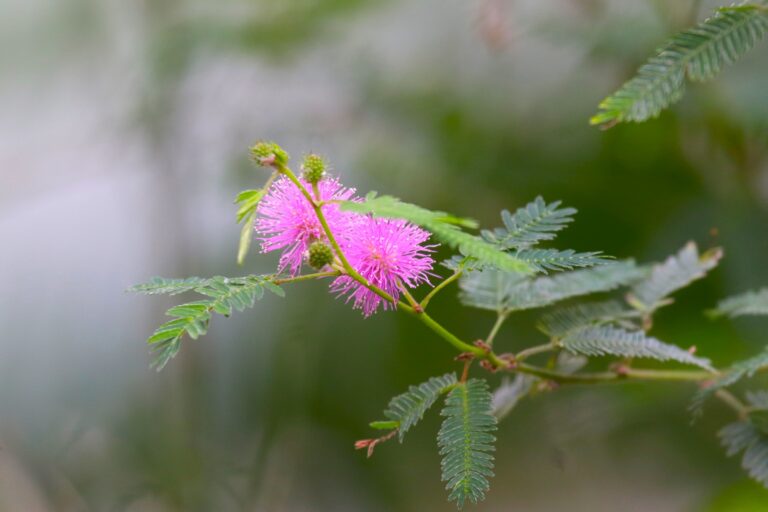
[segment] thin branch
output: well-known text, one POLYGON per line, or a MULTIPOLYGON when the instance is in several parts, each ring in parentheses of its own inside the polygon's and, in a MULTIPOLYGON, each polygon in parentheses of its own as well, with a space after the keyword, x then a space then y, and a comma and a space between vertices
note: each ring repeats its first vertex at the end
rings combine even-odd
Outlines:
POLYGON ((731 392, 725 389, 720 389, 715 392, 715 394, 718 398, 737 413, 739 419, 744 420, 749 416, 749 408, 731 392))
POLYGON ((308 280, 316 279, 326 277, 333 277, 338 276, 342 273, 337 270, 332 271, 320 272, 315 273, 302 275, 291 277, 274 279, 272 282, 277 285, 298 282, 308 280))
POLYGON ((529 357, 537 354, 550 352, 558 348, 550 343, 545 344, 527 348, 523 350, 516 354, 515 358, 518 362, 526 359, 529 357))
POLYGON ((441 291, 447 286, 458 279, 463 273, 463 269, 459 269, 452 274, 452 275, 445 279, 433 288, 424 298, 421 302, 422 309, 426 309, 430 301, 441 291))
POLYGON ((696 382, 712 379, 712 372, 695 370, 666 370, 636 369, 626 368, 619 371, 568 374, 552 370, 541 368, 523 363, 519 363, 512 371, 528 374, 563 384, 571 383, 582 384, 627 380, 683 381, 696 382))
POLYGON ((501 327, 507 318, 509 313, 503 313, 499 312, 497 318, 490 332, 486 338, 485 342, 488 346, 492 346, 495 338, 501 327))

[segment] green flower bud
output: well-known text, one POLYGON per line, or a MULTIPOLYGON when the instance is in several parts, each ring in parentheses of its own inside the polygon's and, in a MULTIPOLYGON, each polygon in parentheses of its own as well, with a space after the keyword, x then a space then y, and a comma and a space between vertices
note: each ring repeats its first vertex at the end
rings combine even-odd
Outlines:
POLYGON ((308 262, 311 267, 319 270, 333 262, 333 253, 330 247, 321 241, 315 241, 309 246, 308 253, 308 262))
POLYGON ((260 165, 265 166, 282 166, 287 165, 289 158, 288 153, 275 143, 268 141, 258 141, 251 149, 252 158, 260 165))
POLYGON ((318 155, 314 154, 310 154, 306 156, 302 165, 303 177, 310 183, 315 184, 319 182, 323 177, 327 167, 325 161, 318 155))

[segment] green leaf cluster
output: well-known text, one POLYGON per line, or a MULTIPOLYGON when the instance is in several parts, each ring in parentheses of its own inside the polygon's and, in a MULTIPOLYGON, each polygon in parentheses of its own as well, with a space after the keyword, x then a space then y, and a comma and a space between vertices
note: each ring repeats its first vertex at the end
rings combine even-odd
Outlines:
POLYGON ((741 464, 750 476, 764 486, 768 487, 768 432, 765 428, 765 424, 754 418, 744 420, 731 423, 720 430, 718 434, 725 448, 728 456, 733 456, 742 453, 741 464))
POLYGON ((242 223, 237 259, 238 264, 242 264, 249 250, 253 236, 253 227, 257 213, 258 204, 265 193, 266 189, 258 189, 246 190, 239 193, 234 202, 239 206, 236 217, 238 223, 242 223))
POLYGON ((597 356, 608 355, 633 358, 649 358, 661 361, 673 361, 696 366, 713 371, 711 363, 708 359, 697 357, 687 351, 676 346, 664 343, 655 338, 649 336, 642 331, 629 331, 611 326, 590 326, 571 331, 558 341, 558 345, 573 353, 588 356, 597 356))
POLYGON ((503 249, 523 249, 528 248, 541 242, 554 239, 557 232, 563 229, 573 221, 573 217, 578 211, 573 208, 560 208, 561 201, 557 201, 547 204, 539 195, 535 200, 520 208, 513 214, 504 209, 501 214, 503 227, 482 231, 483 238, 503 249))
POLYGON ((456 377, 452 373, 438 377, 434 377, 416 386, 410 386, 406 392, 392 398, 383 414, 390 420, 396 422, 398 430, 398 437, 401 443, 406 433, 417 423, 421 420, 426 412, 442 394, 446 392, 456 384, 456 377))
POLYGON ((472 379, 464 383, 459 383, 450 392, 441 415, 445 417, 438 435, 438 443, 442 457, 442 478, 449 493, 449 500, 456 502, 461 509, 466 501, 474 503, 482 500, 489 487, 488 478, 493 476, 493 455, 495 439, 493 433, 496 429, 497 420, 492 413, 491 404, 492 398, 485 380, 472 379))
POLYGON ((606 292, 631 283, 643 277, 646 273, 636 266, 632 260, 605 264, 594 268, 564 272, 551 277, 529 277, 488 269, 465 274, 460 281, 460 300, 464 305, 505 314, 516 311, 544 307, 569 298, 600 292, 606 292))
POLYGON ((599 106, 599 112, 589 121, 594 125, 611 126, 616 123, 630 121, 641 122, 658 116, 661 111, 677 101, 684 95, 686 79, 695 82, 705 82, 715 77, 726 64, 732 64, 768 34, 768 11, 765 4, 746 3, 738 6, 718 8, 714 15, 696 26, 676 35, 666 43, 638 70, 637 74, 612 95, 602 101, 599 106))
POLYGON ((616 300, 608 300, 597 302, 585 303, 556 309, 542 316, 539 321, 537 327, 544 333, 553 338, 560 338, 574 331, 588 327, 601 325, 609 323, 618 323, 636 316, 636 313, 628 309, 620 302, 616 300))
POLYGON ((764 288, 756 291, 750 291, 743 294, 727 298, 719 302, 717 308, 711 312, 713 316, 724 316, 735 317, 749 315, 768 315, 768 288, 764 288))
POLYGON ((189 291, 193 291, 208 298, 175 306, 165 313, 174 319, 160 325, 147 340, 156 356, 152 366, 160 370, 179 352, 184 335, 194 339, 206 334, 213 313, 229 316, 233 310, 241 311, 254 306, 256 300, 261 299, 266 289, 279 296, 284 296, 283 290, 272 282, 273 276, 250 276, 231 278, 217 276, 209 279, 196 278, 176 279, 153 278, 149 282, 132 287, 129 291, 146 294, 158 294, 163 293, 173 295, 189 291))
POLYGON ((647 314, 651 314, 657 309, 672 302, 666 298, 671 294, 687 286, 696 280, 703 278, 707 272, 717 266, 723 254, 722 250, 718 248, 712 249, 699 256, 697 245, 689 241, 676 255, 672 255, 662 263, 653 266, 647 279, 639 282, 632 288, 629 300, 633 307, 647 314))

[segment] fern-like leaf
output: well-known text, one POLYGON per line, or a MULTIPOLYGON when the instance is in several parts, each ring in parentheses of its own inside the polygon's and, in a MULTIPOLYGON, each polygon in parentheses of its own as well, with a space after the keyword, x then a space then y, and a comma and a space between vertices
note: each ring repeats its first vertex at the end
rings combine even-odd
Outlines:
POLYGON ((679 33, 658 50, 657 54, 644 64, 638 71, 636 76, 626 83, 616 92, 601 102, 599 106, 600 112, 591 119, 591 124, 609 126, 619 122, 635 121, 640 122, 656 117, 664 109, 681 98, 684 94, 686 78, 694 82, 703 82, 714 78, 724 65, 733 63, 768 33, 768 13, 765 6, 747 5, 720 8, 712 16, 695 27, 679 33))
POLYGON ((692 242, 688 242, 676 255, 670 256, 665 262, 653 266, 650 276, 633 287, 630 297, 631 304, 640 311, 651 312, 668 303, 665 299, 672 293, 705 276, 707 272, 715 267, 722 257, 722 249, 716 248, 708 251, 700 256, 696 245, 692 242))
POLYGON ((746 392, 746 397, 751 407, 755 410, 768 411, 768 391, 764 390, 758 391, 750 391, 746 392))
POLYGON ((391 399, 384 414, 388 419, 397 422, 398 437, 401 443, 408 430, 421 420, 426 411, 431 407, 440 396, 456 384, 456 378, 454 374, 447 374, 439 377, 434 377, 416 386, 410 386, 407 391, 391 399))
POLYGON ((194 291, 209 298, 176 306, 168 310, 166 314, 174 319, 159 326, 147 340, 156 356, 153 366, 160 371, 180 350, 182 340, 185 335, 195 339, 207 333, 209 323, 213 313, 229 316, 233 310, 241 311, 254 305, 255 301, 262 297, 266 289, 280 296, 284 295, 283 289, 271 282, 273 276, 250 276, 234 278, 217 277, 208 279, 192 278, 181 280, 172 280, 156 278, 147 283, 135 286, 130 290, 148 294, 165 293, 174 294, 189 291, 194 291))
POLYGON ((586 303, 557 309, 542 316, 538 323, 537 328, 549 336, 559 338, 573 331, 586 327, 621 321, 633 317, 637 313, 627 310, 619 301, 609 300, 600 302, 586 303))
POLYGON ((475 258, 479 263, 512 272, 530 273, 532 269, 527 263, 479 237, 464 231, 460 228, 477 228, 477 223, 470 219, 464 219, 442 212, 428 210, 415 205, 403 202, 391 196, 382 196, 378 197, 374 194, 369 194, 364 202, 343 202, 340 207, 345 210, 382 217, 403 219, 420 226, 431 232, 437 240, 459 251, 465 256, 475 258))
POLYGON ((560 200, 547 204, 540 195, 534 201, 519 209, 513 214, 506 210, 502 211, 501 215, 504 226, 493 230, 484 230, 481 235, 488 241, 504 249, 523 249, 528 248, 542 241, 554 239, 557 232, 563 229, 571 222, 577 210, 570 208, 560 208, 560 200))
POLYGON ((624 261, 602 265, 597 268, 565 272, 552 277, 530 278, 516 274, 489 269, 468 273, 460 281, 460 300, 467 306, 504 313, 546 306, 571 297, 612 290, 642 278, 646 274, 631 261, 624 261))
POLYGON ((768 434, 751 420, 734 422, 724 427, 718 434, 726 450, 728 456, 733 456, 743 452, 741 464, 750 476, 764 486, 768 488, 768 434))
POLYGON ((256 219, 258 204, 266 191, 266 189, 258 189, 246 190, 239 193, 234 202, 239 206, 236 216, 238 223, 242 223, 237 258, 238 264, 242 264, 250 248, 251 242, 253 235, 253 226, 256 219))
POLYGON ((727 298, 719 302, 717 308, 712 312, 714 316, 720 316, 725 315, 731 317, 735 317, 747 315, 768 315, 768 287, 760 290, 747 292, 743 294, 727 298))
POLYGON ((457 384, 449 394, 446 400, 446 404, 441 414, 445 417, 438 435, 438 443, 442 457, 442 478, 449 492, 449 500, 455 501, 460 509, 466 501, 476 503, 482 500, 489 487, 488 478, 493 476, 493 455, 495 438, 493 434, 497 423, 491 408, 492 397, 484 380, 472 379, 467 382, 457 384))
POLYGON ((573 250, 539 249, 525 249, 512 254, 521 260, 527 262, 535 271, 546 273, 547 270, 557 271, 591 267, 606 263, 609 259, 600 252, 590 252, 578 253, 573 250))
POLYGON ((148 282, 131 287, 127 291, 135 293, 139 293, 147 295, 154 295, 161 294, 174 295, 194 290, 197 287, 205 285, 207 280, 202 278, 196 277, 181 279, 170 279, 158 277, 154 277, 148 282))
POLYGON ((630 331, 610 326, 602 326, 598 327, 586 327, 570 333, 559 340, 558 344, 572 353, 590 356, 612 355, 621 357, 644 358, 649 358, 661 361, 675 361, 700 367, 708 370, 712 370, 711 362, 707 359, 698 357, 676 346, 664 343, 655 338, 648 336, 643 331, 630 331))

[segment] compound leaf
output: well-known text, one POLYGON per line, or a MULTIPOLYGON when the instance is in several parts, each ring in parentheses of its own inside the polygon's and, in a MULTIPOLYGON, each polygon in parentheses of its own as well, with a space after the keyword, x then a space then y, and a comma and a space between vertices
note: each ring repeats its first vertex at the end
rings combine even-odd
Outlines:
POLYGON ((438 443, 442 460, 442 478, 449 492, 449 500, 456 502, 461 509, 466 501, 476 503, 482 500, 489 487, 488 478, 493 476, 493 455, 495 439, 493 433, 496 429, 497 419, 493 416, 491 406, 492 398, 485 380, 472 379, 467 382, 457 384, 448 395, 445 406, 441 414, 445 417, 438 435, 438 443))

